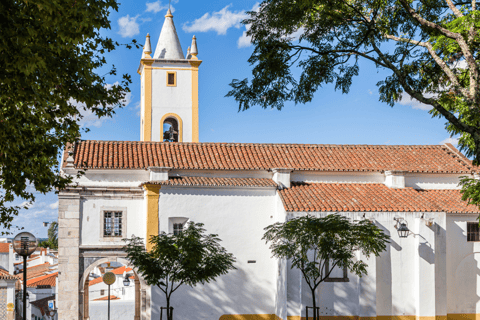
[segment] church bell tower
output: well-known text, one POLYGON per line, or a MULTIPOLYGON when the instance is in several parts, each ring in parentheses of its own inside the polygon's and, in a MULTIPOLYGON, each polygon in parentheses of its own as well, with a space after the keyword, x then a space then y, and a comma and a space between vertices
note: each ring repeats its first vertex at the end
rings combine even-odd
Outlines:
POLYGON ((198 97, 198 69, 202 61, 197 58, 198 50, 195 36, 193 36, 191 47, 188 48, 187 55, 184 56, 173 21, 173 16, 169 8, 166 16, 153 57, 149 35, 147 35, 142 57, 138 71, 141 77, 141 141, 199 142, 198 97))

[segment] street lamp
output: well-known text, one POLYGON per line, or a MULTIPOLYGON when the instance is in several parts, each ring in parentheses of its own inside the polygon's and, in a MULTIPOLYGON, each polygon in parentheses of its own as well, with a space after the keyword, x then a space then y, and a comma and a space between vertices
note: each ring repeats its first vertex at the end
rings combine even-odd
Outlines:
POLYGON ((126 272, 125 277, 123 281, 124 286, 128 286, 130 285, 129 274, 127 273, 126 272))
POLYGON ((408 229, 408 224, 406 220, 402 218, 395 218, 393 219, 397 222, 395 226, 395 227, 397 230, 398 234, 400 238, 407 238, 410 232, 409 227, 408 229))
POLYGON ((23 257, 23 319, 26 319, 26 311, 27 289, 27 257, 35 251, 37 247, 37 241, 36 237, 32 234, 28 232, 22 232, 17 234, 13 240, 13 248, 15 252, 23 257))

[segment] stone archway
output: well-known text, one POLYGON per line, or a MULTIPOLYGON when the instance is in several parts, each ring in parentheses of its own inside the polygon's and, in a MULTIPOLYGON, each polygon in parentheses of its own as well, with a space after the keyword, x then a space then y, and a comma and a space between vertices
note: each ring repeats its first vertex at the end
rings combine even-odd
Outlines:
POLYGON ((132 268, 135 278, 135 307, 134 320, 141 320, 145 318, 142 315, 142 306, 145 313, 146 307, 146 284, 144 280, 135 270, 128 260, 118 257, 113 257, 109 258, 102 258, 97 260, 87 267, 82 276, 79 286, 80 314, 79 320, 90 320, 89 315, 89 275, 93 270, 96 267, 102 264, 115 261, 123 264, 128 267, 132 268))

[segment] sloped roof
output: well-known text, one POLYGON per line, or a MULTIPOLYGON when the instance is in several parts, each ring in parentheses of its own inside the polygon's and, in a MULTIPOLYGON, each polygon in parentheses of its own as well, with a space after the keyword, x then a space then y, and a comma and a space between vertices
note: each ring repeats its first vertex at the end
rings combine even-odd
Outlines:
POLYGON ((435 212, 458 213, 480 213, 478 208, 461 200, 461 194, 459 190, 418 190, 411 188, 404 188, 396 189, 390 188, 383 184, 371 183, 362 184, 354 183, 292 183, 291 188, 279 190, 286 212, 319 212, 323 211, 330 212, 367 212, 371 211, 380 212, 435 212))
MULTIPOLYGON (((227 178, 205 177, 185 177, 170 177, 169 180, 163 181, 154 182, 154 184, 166 185, 171 186, 193 186, 216 187, 220 186, 223 187, 227 186, 230 187, 277 187, 277 183, 271 179, 263 178, 227 178)), ((149 184, 152 184, 152 182, 145 182, 149 184)))
POLYGON ((9 272, 3 269, 0 269, 0 279, 5 280, 18 280, 18 276, 12 275, 8 273, 9 272))
MULTIPOLYGON (((295 170, 382 172, 386 170, 394 170, 410 172, 433 173, 470 173, 475 170, 470 161, 450 144, 440 145, 402 145, 398 146, 382 145, 318 145, 296 144, 250 144, 228 143, 180 143, 158 142, 118 141, 103 141, 89 140, 76 143, 74 150, 74 164, 76 168, 115 169, 146 169, 150 167, 168 167, 176 169, 249 170, 268 170, 276 168, 289 168, 295 170)), ((68 157, 64 156, 64 166, 68 157)))
POLYGON ((36 307, 40 309, 42 316, 45 315, 45 314, 48 309, 48 301, 53 300, 55 300, 55 295, 51 296, 34 301, 30 302, 32 304, 36 306, 36 307))
POLYGON ((50 285, 51 287, 55 287, 56 285, 56 279, 58 275, 58 272, 54 272, 56 273, 49 274, 36 278, 28 280, 27 278, 27 287, 36 287, 40 285, 50 285))
POLYGON ((9 249, 11 244, 9 243, 0 243, 0 253, 9 253, 9 249))
MULTIPOLYGON (((117 275, 123 275, 124 272, 128 272, 132 271, 132 268, 128 268, 128 267, 123 266, 110 271, 117 275)), ((91 286, 103 282, 103 278, 101 276, 90 281, 89 282, 89 286, 91 286)), ((134 278, 132 275, 130 278, 134 278)))
POLYGON ((173 20, 173 16, 171 13, 170 9, 169 9, 166 16, 159 38, 153 58, 156 59, 161 59, 176 60, 185 59, 173 20))

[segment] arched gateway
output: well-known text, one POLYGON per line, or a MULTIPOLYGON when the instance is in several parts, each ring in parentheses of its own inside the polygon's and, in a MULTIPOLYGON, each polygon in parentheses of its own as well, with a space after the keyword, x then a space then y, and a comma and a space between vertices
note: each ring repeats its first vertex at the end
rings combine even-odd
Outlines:
POLYGON ((95 268, 105 263, 118 262, 132 269, 134 277, 135 289, 135 311, 133 320, 142 320, 146 319, 146 288, 146 284, 144 280, 134 269, 127 259, 116 257, 106 257, 104 258, 100 258, 89 265, 85 270, 79 284, 80 310, 80 319, 85 320, 90 320, 89 303, 89 275, 95 268))

